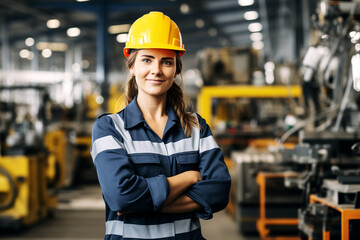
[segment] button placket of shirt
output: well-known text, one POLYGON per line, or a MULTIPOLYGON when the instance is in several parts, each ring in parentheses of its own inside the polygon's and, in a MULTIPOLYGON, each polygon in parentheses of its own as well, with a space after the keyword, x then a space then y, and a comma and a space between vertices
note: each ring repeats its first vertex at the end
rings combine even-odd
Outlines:
POLYGON ((144 123, 144 127, 148 129, 149 131, 150 129, 150 131, 155 137, 156 138, 160 139, 162 143, 163 141, 163 139, 158 135, 156 133, 145 121, 144 123))
POLYGON ((162 152, 166 153, 166 157, 167 161, 162 162, 162 166, 163 166, 167 177, 168 176, 172 176, 173 174, 171 170, 171 161, 168 150, 165 143, 164 138, 165 140, 165 136, 168 131, 168 129, 165 133, 164 131, 163 138, 160 138, 150 126, 145 122, 144 121, 144 126, 156 137, 161 140, 160 145, 162 149, 162 152))
POLYGON ((165 169, 167 176, 172 176, 171 167, 171 161, 168 150, 166 146, 164 141, 161 142, 161 147, 162 147, 164 152, 166 152, 166 156, 165 156, 167 161, 165 163, 165 169))

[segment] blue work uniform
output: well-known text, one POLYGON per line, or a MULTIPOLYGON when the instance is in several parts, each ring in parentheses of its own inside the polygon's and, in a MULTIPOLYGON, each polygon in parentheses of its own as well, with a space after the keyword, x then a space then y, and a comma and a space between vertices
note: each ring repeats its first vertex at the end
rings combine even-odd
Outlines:
POLYGON ((135 98, 129 105, 117 114, 102 115, 96 120, 93 128, 91 153, 96 169, 106 207, 106 229, 105 240, 132 239, 187 239, 202 239, 199 218, 206 219, 212 218, 213 213, 224 209, 228 202, 231 180, 221 150, 216 143, 209 128, 204 119, 196 114, 202 129, 194 128, 190 137, 185 136, 179 120, 172 107, 167 107, 168 118, 162 139, 146 123, 138 106, 135 98), (202 209, 195 212, 170 214, 160 212, 169 192, 167 177, 176 175, 189 170, 200 170, 202 180, 192 186, 184 193, 200 205, 202 209), (127 213, 117 217, 117 212, 127 213))

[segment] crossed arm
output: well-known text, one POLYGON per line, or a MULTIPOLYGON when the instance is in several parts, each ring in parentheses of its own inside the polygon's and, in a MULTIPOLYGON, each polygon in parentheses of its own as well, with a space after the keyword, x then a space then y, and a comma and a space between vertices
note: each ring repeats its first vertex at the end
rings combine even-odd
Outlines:
MULTIPOLYGON (((201 208, 201 206, 189 197, 184 194, 183 193, 190 187, 201 180, 200 172, 196 171, 187 171, 180 174, 167 178, 170 190, 166 200, 163 205, 162 212, 167 213, 177 213, 190 212, 195 211, 201 208)), ((119 216, 124 213, 117 212, 119 216)))
POLYGON ((176 213, 189 212, 197 210, 201 208, 200 205, 193 200, 189 197, 183 194, 186 190, 194 184, 201 180, 200 172, 196 171, 187 171, 180 174, 167 178, 169 185, 170 190, 167 198, 162 209, 162 212, 169 213, 176 213))

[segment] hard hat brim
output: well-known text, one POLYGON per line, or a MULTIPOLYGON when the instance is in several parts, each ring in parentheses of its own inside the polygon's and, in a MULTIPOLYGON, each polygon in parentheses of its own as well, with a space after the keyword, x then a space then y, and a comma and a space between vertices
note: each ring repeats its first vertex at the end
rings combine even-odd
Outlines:
POLYGON ((180 57, 185 54, 186 50, 183 48, 174 48, 172 45, 171 48, 167 48, 162 46, 163 47, 153 47, 155 46, 148 47, 147 48, 145 44, 142 45, 138 47, 134 47, 130 48, 125 47, 123 50, 123 52, 126 58, 128 58, 130 56, 131 50, 149 49, 165 49, 172 50, 178 53, 180 57))

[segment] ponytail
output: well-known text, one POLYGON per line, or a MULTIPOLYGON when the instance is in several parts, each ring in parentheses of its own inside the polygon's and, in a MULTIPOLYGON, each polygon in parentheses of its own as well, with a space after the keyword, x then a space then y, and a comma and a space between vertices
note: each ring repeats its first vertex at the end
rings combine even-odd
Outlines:
POLYGON ((168 91, 167 96, 167 103, 171 105, 173 108, 177 116, 179 117, 181 125, 184 131, 185 135, 189 137, 191 135, 193 126, 198 128, 201 129, 201 127, 196 116, 187 111, 182 89, 181 88, 175 81, 172 86, 168 91))

